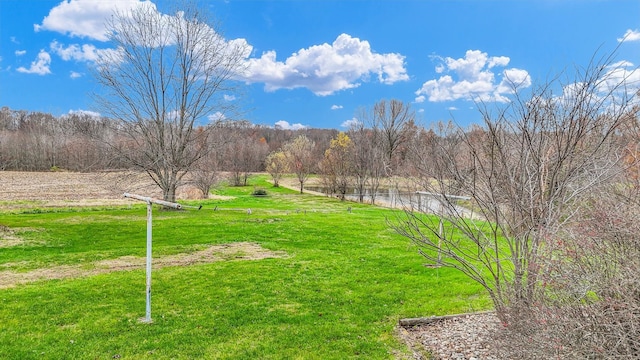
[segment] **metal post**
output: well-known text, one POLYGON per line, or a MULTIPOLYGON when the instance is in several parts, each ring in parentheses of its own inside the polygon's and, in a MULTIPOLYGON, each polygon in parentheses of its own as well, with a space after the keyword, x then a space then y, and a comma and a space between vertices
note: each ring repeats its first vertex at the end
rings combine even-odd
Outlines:
MULTIPOLYGON (((142 322, 148 323, 152 323, 151 314, 151 282, 152 260, 152 214, 153 204, 157 204, 178 209, 182 209, 182 205, 148 197, 146 197, 134 194, 125 193, 124 197, 138 200, 146 202, 147 206, 147 233, 146 256, 146 314, 144 319, 141 319, 142 322)), ((202 207, 201 205, 198 209, 202 207)))
POLYGON ((146 316, 144 321, 147 323, 151 323, 151 276, 152 254, 152 202, 147 200, 147 229, 146 270, 146 316))
POLYGON ((439 226, 438 247, 438 254, 437 265, 440 266, 442 265, 442 244, 443 230, 444 232, 443 225, 443 217, 444 215, 443 206, 442 202, 439 202, 439 226))

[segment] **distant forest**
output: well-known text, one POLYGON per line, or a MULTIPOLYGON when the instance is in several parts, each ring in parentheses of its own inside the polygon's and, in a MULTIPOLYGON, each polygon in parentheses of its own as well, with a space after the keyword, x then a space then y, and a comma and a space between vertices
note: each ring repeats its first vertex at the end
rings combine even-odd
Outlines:
MULTIPOLYGON (((107 118, 80 113, 75 113, 57 116, 47 113, 22 110, 13 110, 4 106, 0 111, 0 169, 20 171, 47 171, 54 169, 82 172, 103 170, 126 169, 130 164, 119 159, 117 132, 118 123, 107 118)), ((315 156, 319 162, 330 142, 339 132, 334 129, 313 129, 289 130, 253 124, 247 121, 229 121, 216 124, 215 137, 210 140, 218 143, 214 147, 218 160, 218 170, 233 170, 240 161, 248 172, 259 172, 265 170, 265 159, 268 154, 281 148, 283 144, 298 136, 303 134, 315 143, 315 156)))
MULTIPOLYGON (((73 113, 57 116, 47 113, 11 109, 3 106, 0 110, 0 170, 35 171, 65 170, 79 172, 126 169, 131 167, 130 162, 121 158, 122 150, 125 146, 135 153, 135 148, 126 143, 127 138, 119 139, 118 122, 108 118, 82 113, 73 113)), ((333 139, 337 138, 340 132, 335 129, 319 129, 311 128, 292 130, 253 124, 245 120, 219 122, 210 126, 214 127, 213 136, 209 136, 212 152, 206 166, 211 170, 248 173, 265 171, 267 156, 282 149, 285 144, 302 135, 309 139, 313 147, 309 160, 311 173, 322 173, 321 166, 333 139)), ((349 138, 349 146, 360 146, 360 158, 364 151, 370 155, 378 150, 385 156, 378 161, 385 167, 386 175, 411 175, 413 167, 409 152, 427 137, 433 137, 434 133, 416 124, 407 104, 391 101, 405 111, 393 117, 353 127, 345 132, 349 138), (368 150, 363 148, 366 139, 368 150)), ((355 166, 354 161, 348 161, 349 166, 355 166)))

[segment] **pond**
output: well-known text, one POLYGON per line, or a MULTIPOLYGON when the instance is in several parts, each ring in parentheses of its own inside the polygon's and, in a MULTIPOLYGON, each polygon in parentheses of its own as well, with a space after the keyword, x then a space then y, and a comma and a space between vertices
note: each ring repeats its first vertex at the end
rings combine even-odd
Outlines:
MULTIPOLYGON (((409 192, 401 192, 395 188, 380 188, 375 194, 375 204, 391 207, 398 208, 410 209, 427 213, 438 213, 442 211, 441 205, 437 195, 433 194, 429 195, 427 193, 409 192)), ((310 191, 319 192, 332 197, 340 197, 337 193, 330 194, 327 188, 320 186, 305 186, 305 189, 310 191)), ((359 194, 357 189, 353 188, 348 188, 344 198, 347 200, 359 202, 359 194)), ((465 214, 470 217, 472 214, 470 210, 458 205, 454 206, 455 211, 465 214)), ((371 193, 367 188, 363 196, 364 203, 371 203, 372 198, 371 193)))

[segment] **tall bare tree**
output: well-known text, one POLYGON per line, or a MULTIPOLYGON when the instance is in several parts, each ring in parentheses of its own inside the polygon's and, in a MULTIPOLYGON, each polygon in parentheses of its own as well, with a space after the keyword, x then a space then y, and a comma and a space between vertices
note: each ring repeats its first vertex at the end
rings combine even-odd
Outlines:
POLYGON ((394 158, 397 154, 400 146, 405 140, 406 126, 415 122, 415 115, 409 104, 406 104, 399 100, 393 99, 389 101, 383 100, 376 103, 373 108, 372 125, 379 137, 378 142, 384 149, 385 159, 385 164, 388 174, 393 173, 397 166, 396 159, 394 158))
POLYGON ((97 62, 95 77, 106 92, 95 96, 102 112, 115 119, 121 120, 117 129, 125 144, 117 148, 121 157, 134 167, 147 173, 162 190, 164 200, 174 201, 176 190, 183 177, 208 150, 208 132, 207 117, 216 115, 219 119, 233 110, 229 102, 223 101, 223 96, 238 89, 233 77, 242 72, 248 47, 244 40, 226 41, 209 19, 194 3, 172 15, 166 15, 158 12, 154 5, 146 3, 130 11, 115 13, 107 25, 109 39, 114 46, 114 51, 104 52, 97 62), (194 131, 200 125, 203 131, 194 131))

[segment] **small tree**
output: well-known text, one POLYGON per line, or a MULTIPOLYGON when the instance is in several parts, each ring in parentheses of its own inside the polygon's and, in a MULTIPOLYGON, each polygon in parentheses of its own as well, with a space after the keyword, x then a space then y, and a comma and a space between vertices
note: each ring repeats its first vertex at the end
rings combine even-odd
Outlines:
POLYGON ((212 187, 220 181, 219 164, 216 154, 210 153, 201 158, 195 166, 191 173, 192 180, 191 181, 193 184, 201 193, 202 198, 206 199, 208 197, 212 187))
POLYGON ((353 143, 346 133, 340 132, 335 138, 331 140, 329 148, 325 151, 325 155, 320 165, 320 168, 324 178, 329 179, 329 181, 325 181, 329 186, 337 191, 341 200, 344 200, 347 191, 349 187, 352 170, 351 155, 353 148, 353 143))
POLYGON ((273 152, 268 155, 265 161, 266 165, 266 170, 271 176, 273 180, 274 187, 279 187, 279 182, 283 174, 287 172, 289 168, 286 156, 282 150, 278 150, 273 152))
POLYGON ((230 134, 231 141, 224 147, 224 166, 226 170, 231 172, 231 179, 234 186, 246 186, 250 172, 254 172, 261 171, 264 159, 268 150, 268 146, 263 139, 256 139, 255 134, 246 133, 239 129, 236 129, 240 132, 236 134, 230 134))
POLYGON ((304 185, 313 168, 313 152, 315 145, 315 143, 304 135, 300 135, 293 140, 287 143, 283 147, 283 151, 288 161, 290 169, 295 173, 300 185, 300 193, 303 193, 304 185))
POLYGON ((359 198, 360 203, 364 201, 366 191, 368 191, 371 203, 375 204, 376 195, 380 185, 381 179, 384 175, 385 163, 384 152, 378 141, 379 137, 375 130, 365 127, 365 122, 358 122, 349 129, 347 134, 352 141, 352 145, 350 153, 351 174, 353 178, 353 183, 359 198))

